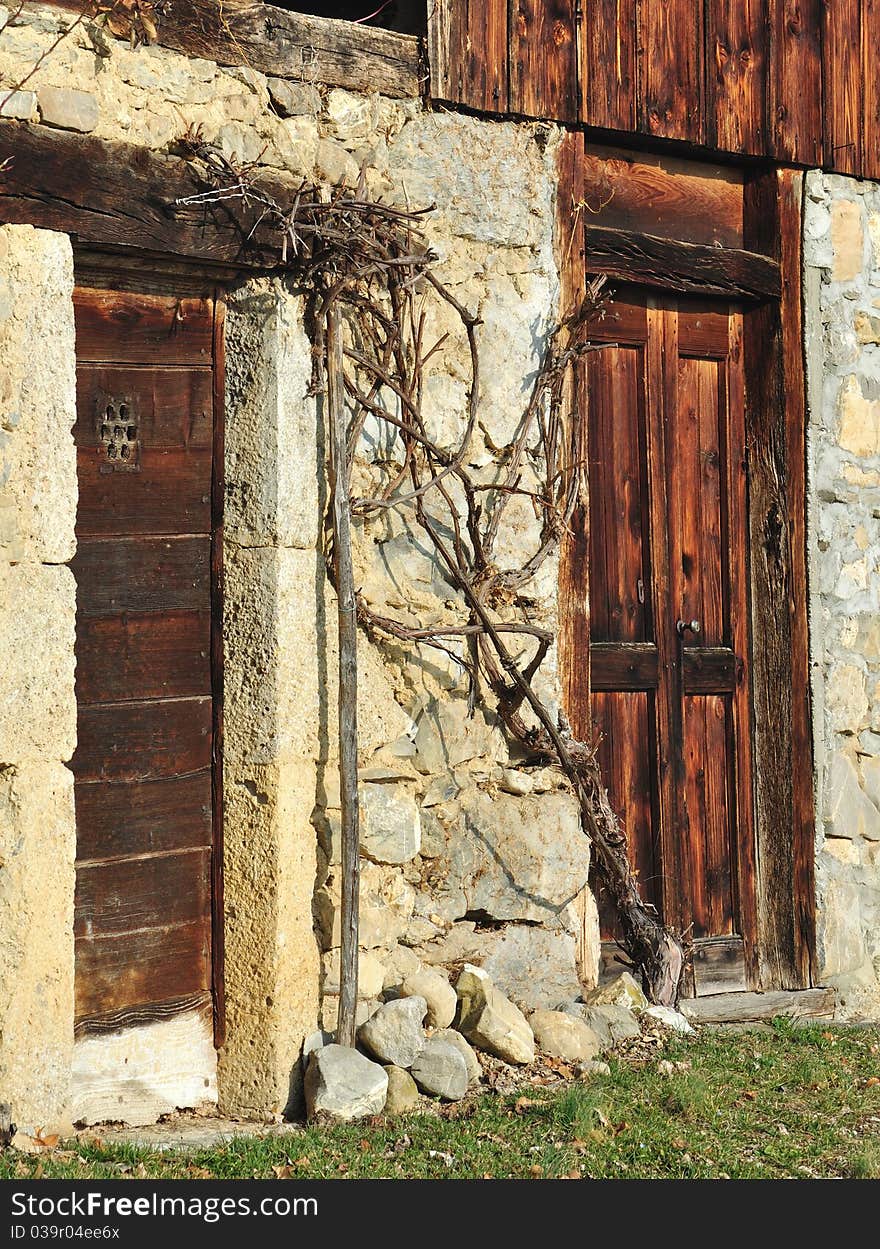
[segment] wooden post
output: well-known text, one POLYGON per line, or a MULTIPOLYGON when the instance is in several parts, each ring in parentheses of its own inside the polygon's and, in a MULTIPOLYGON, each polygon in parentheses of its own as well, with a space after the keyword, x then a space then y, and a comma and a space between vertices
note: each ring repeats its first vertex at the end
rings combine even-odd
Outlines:
POLYGON ((338 699, 342 858, 340 992, 336 1044, 353 1047, 355 1042, 358 969, 359 872, 359 820, 357 754, 357 629, 351 542, 347 473, 347 445, 343 393, 343 344, 338 308, 331 302, 326 319, 327 387, 331 444, 331 482, 333 505, 333 545, 338 603, 339 675, 338 699))

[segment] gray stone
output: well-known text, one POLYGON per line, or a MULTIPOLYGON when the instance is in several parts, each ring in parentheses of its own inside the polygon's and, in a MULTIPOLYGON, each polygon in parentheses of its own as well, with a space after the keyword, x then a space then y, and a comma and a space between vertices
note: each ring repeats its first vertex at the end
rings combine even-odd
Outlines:
POLYGON ((435 1037, 446 1041, 453 1045, 461 1054, 465 1061, 468 1074, 469 1085, 478 1084, 482 1077, 482 1068, 474 1050, 460 1032, 452 1028, 443 1028, 434 1033, 435 1037))
POLYGON ((345 148, 334 140, 325 138, 318 141, 316 151, 315 166, 319 177, 333 185, 341 185, 346 184, 352 186, 357 183, 359 172, 357 164, 345 148))
POLYGON ((409 947, 397 944, 385 960, 386 972, 383 984, 383 991, 391 992, 409 976, 415 974, 421 967, 420 959, 409 947))
MULTIPOLYGON (((338 993, 330 993, 324 992, 321 1001, 321 1025, 324 1032, 334 1036, 338 1025, 339 998, 338 993)), ((357 1028, 372 1016, 382 1003, 377 998, 363 999, 359 998, 356 1004, 355 1019, 357 1028)))
POLYGON ((305 1080, 305 1093, 308 1118, 323 1114, 342 1120, 351 1120, 380 1113, 384 1107, 388 1086, 388 1077, 384 1069, 355 1050, 348 1047, 330 1044, 310 1054, 305 1080))
POLYGON ((559 1001, 579 996, 581 991, 576 962, 576 941, 572 934, 559 930, 549 931, 536 925, 512 924, 502 930, 479 934, 483 939, 480 944, 485 951, 482 957, 469 959, 482 965, 499 989, 522 1009, 552 1008, 559 1001))
POLYGON ((454 1019, 457 1006, 457 996, 445 974, 430 967, 425 967, 403 979, 400 988, 400 995, 404 997, 415 996, 427 1002, 427 1012, 426 1023, 428 1027, 439 1029, 448 1027, 454 1019))
POLYGON ((659 1023, 670 1030, 684 1034, 694 1034, 694 1029, 682 1013, 666 1006, 654 1005, 647 1008, 643 1013, 645 1017, 659 1023))
POLYGON ((363 853, 376 862, 390 864, 400 864, 410 861, 419 853, 421 841, 421 829, 419 811, 413 796, 399 786, 384 784, 366 784, 360 790, 360 843, 363 853))
POLYGON ((449 832, 447 846, 448 870, 446 880, 438 895, 439 900, 445 894, 458 914, 447 914, 448 919, 460 918, 469 912, 482 912, 494 919, 539 922, 556 918, 586 885, 589 868, 589 843, 582 833, 578 805, 571 796, 561 793, 519 798, 500 793, 493 798, 480 790, 468 790, 460 795, 461 816, 449 832))
POLYGON ((540 1051, 551 1056, 574 1062, 593 1060, 602 1048, 601 1038, 586 1023, 572 1015, 559 1011, 537 1010, 528 1019, 534 1034, 536 1044, 540 1051))
POLYGON ((384 1003, 358 1031, 358 1041, 374 1058, 383 1063, 409 1068, 421 1051, 425 1043, 422 1023, 427 1009, 425 999, 417 996, 411 996, 384 1003))
POLYGON ((46 86, 39 88, 38 101, 43 122, 54 127, 87 133, 95 129, 99 120, 99 108, 97 99, 92 93, 76 89, 46 86))
POLYGON ((635 1016, 628 1008, 616 1005, 588 1005, 578 1000, 561 1004, 558 1009, 581 1020, 598 1036, 602 1050, 610 1049, 617 1042, 640 1035, 640 1028, 635 1016))
POLYGON ((835 752, 831 758, 825 794, 826 816, 826 836, 854 839, 860 836, 870 840, 880 840, 880 811, 859 783, 858 775, 852 762, 843 752, 835 752))
POLYGON ((384 1110, 387 1115, 394 1115, 410 1112, 418 1107, 420 1100, 418 1088, 410 1073, 399 1066, 389 1065, 384 1068, 388 1078, 388 1087, 384 1110))
POLYGON ((642 1010, 647 1007, 648 1002, 640 986, 629 972, 623 972, 614 976, 605 983, 584 995, 584 1000, 591 1005, 617 1005, 626 1007, 631 1010, 642 1010))
POLYGON ((35 116, 37 99, 36 93, 28 90, 22 90, 9 92, 0 87, 0 117, 29 121, 35 116))
POLYGON ((527 1064, 534 1060, 534 1035, 523 1013, 497 989, 488 974, 480 968, 466 964, 459 977, 456 988, 459 1005, 457 1028, 473 1044, 512 1064, 527 1064))
POLYGON ((321 95, 317 88, 311 84, 295 82, 270 76, 267 81, 270 96, 279 113, 283 116, 318 115, 321 110, 321 95))
POLYGON ((434 1036, 427 1040, 423 1049, 411 1067, 411 1073, 416 1083, 424 1092, 451 1101, 460 1100, 467 1092, 469 1082, 467 1066, 464 1057, 455 1046, 445 1039, 434 1036))

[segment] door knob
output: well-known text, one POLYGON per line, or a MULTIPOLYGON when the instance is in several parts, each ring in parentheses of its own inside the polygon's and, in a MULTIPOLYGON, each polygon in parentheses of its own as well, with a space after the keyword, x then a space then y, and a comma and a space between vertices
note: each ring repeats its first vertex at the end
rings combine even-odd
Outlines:
POLYGON ((676 629, 679 637, 683 638, 685 633, 689 632, 695 636, 701 634, 701 624, 698 619, 694 619, 689 622, 679 619, 676 625, 676 629))

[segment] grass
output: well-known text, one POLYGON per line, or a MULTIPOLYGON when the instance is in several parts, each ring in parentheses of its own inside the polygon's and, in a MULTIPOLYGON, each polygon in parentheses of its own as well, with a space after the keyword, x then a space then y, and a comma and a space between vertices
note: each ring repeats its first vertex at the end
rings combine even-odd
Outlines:
POLYGON ((435 1115, 420 1115, 328 1127, 307 1127, 300 1134, 267 1140, 239 1139, 184 1155, 79 1141, 39 1155, 0 1153, 0 1178, 424 1178, 880 1178, 880 1029, 796 1028, 778 1019, 771 1030, 734 1033, 703 1031, 699 1037, 671 1039, 663 1051, 646 1060, 611 1059, 611 1076, 526 1089, 502 1098, 489 1093, 435 1115))

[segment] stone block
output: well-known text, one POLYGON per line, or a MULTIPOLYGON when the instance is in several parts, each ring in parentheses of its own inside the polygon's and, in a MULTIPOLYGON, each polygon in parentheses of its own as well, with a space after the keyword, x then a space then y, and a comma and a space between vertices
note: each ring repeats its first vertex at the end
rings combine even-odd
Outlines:
POLYGON ((576 941, 574 936, 559 929, 549 930, 530 924, 510 924, 501 930, 485 933, 484 955, 478 960, 502 992, 524 1010, 551 1007, 568 997, 577 997, 582 989, 576 964, 576 941))
POLYGON ((0 668, 0 764, 15 764, 25 761, 42 762, 70 759, 76 745, 76 706, 74 690, 74 650, 75 584, 73 575, 67 567, 24 563, 11 566, 0 564, 0 650, 4 656, 0 668))
POLYGON ((411 861, 419 851, 421 842, 421 827, 419 810, 413 795, 401 786, 390 784, 367 784, 360 788, 360 844, 362 852, 376 862, 388 864, 401 864, 411 861))
POLYGON ((76 415, 75 352, 73 305, 73 264, 70 240, 64 235, 23 226, 0 226, 0 556, 16 561, 33 560, 59 564, 71 559, 75 549, 74 527, 77 497, 76 454, 71 431, 76 415))
POLYGON ((864 238, 860 206, 858 202, 846 199, 837 199, 832 203, 830 232, 833 251, 832 280, 836 282, 849 282, 861 274, 864 261, 864 238))
POLYGON ((831 878, 821 893, 818 920, 818 947, 820 967, 820 976, 824 979, 856 971, 868 961, 860 905, 860 890, 855 882, 831 878))
POLYGON ((589 869, 589 843, 581 831, 579 809, 575 800, 563 793, 518 798, 504 794, 492 796, 474 788, 461 794, 459 820, 449 829, 446 854, 447 874, 437 896, 448 901, 446 919, 462 918, 467 912, 481 912, 497 920, 550 921, 576 897, 586 883, 589 869))
POLYGON ((283 117, 306 115, 318 115, 321 110, 321 94, 313 84, 297 82, 275 77, 269 77, 267 84, 272 101, 283 117))
POLYGON ((42 122, 51 126, 86 133, 91 132, 97 126, 99 118, 99 109, 98 102, 94 94, 73 88, 41 86, 38 93, 38 100, 42 122))
POLYGON ((830 757, 825 794, 825 820, 826 836, 833 838, 864 838, 874 841, 880 840, 880 812, 860 785, 857 771, 849 757, 841 752, 834 752, 830 757))
POLYGON ((37 97, 35 92, 30 90, 19 90, 10 92, 5 88, 0 99, 0 117, 28 121, 36 120, 37 112, 37 97))
POLYGON ((845 379, 840 396, 840 422, 839 443, 842 448, 859 457, 872 457, 880 454, 880 400, 865 398, 857 375, 851 374, 845 379))
POLYGON ((0 1000, 4 1003, 0 1035, 0 1099, 11 1106, 13 1119, 25 1133, 41 1126, 47 1130, 70 1117, 70 1085, 73 1050, 74 977, 73 905, 76 838, 72 773, 61 763, 29 762, 16 767, 0 766, 0 1000))
POLYGON ((353 1049, 333 1044, 324 1047, 310 1055, 305 1081, 306 1105, 309 1119, 322 1114, 334 1119, 348 1121, 380 1113, 384 1108, 388 1085, 388 1077, 384 1069, 353 1049))

